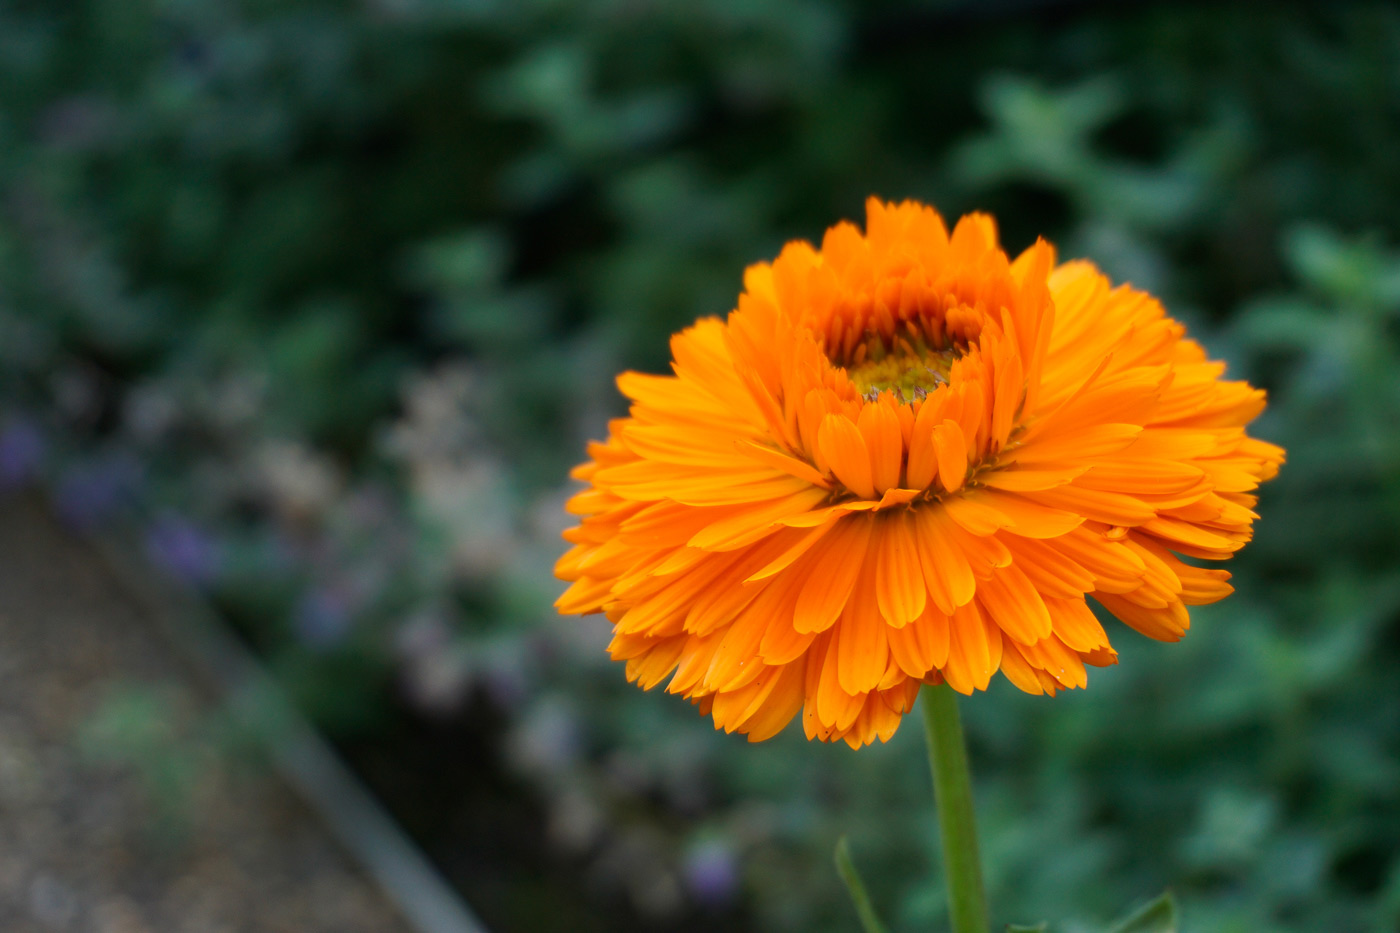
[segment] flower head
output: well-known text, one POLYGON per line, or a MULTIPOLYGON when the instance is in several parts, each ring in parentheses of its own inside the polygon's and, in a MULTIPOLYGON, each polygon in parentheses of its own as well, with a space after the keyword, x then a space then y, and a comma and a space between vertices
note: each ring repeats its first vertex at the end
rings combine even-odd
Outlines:
POLYGON ((1216 601, 1231 592, 1226 570, 1200 568, 1181 559, 1225 560, 1250 539, 1256 486, 1276 474, 1284 451, 1246 435, 1244 426, 1264 408, 1264 392, 1230 381, 1150 294, 1110 283, 1087 261, 1058 264, 1044 240, 1010 261, 988 216, 966 215, 950 234, 934 209, 915 203, 889 204, 870 199, 865 232, 845 221, 828 230, 820 247, 790 242, 774 263, 749 267, 737 308, 726 319, 706 318, 672 338, 674 376, 623 373, 617 384, 633 405, 573 475, 589 484, 568 505, 581 519, 555 572, 572 584, 556 604, 565 613, 604 612, 615 628, 610 653, 644 689, 664 681, 724 727, 760 741, 780 731, 800 710, 807 736, 859 746, 892 735, 923 683, 946 682, 961 693, 986 688, 997 669, 1023 691, 1037 694, 1086 685, 1086 667, 1114 664, 1117 656, 1086 597, 1148 637, 1175 642, 1189 628, 1188 606, 1216 601))

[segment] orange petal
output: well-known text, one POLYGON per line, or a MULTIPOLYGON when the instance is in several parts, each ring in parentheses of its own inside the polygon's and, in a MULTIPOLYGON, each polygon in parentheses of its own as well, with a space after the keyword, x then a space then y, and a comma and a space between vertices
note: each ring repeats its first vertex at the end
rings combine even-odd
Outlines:
POLYGON ((742 440, 737 443, 736 448, 739 452, 785 473, 823 488, 830 488, 830 482, 813 466, 777 449, 748 440, 742 440))
POLYGON ((949 647, 949 618, 929 603, 919 618, 901 628, 892 628, 888 633, 889 647, 893 659, 905 673, 911 677, 922 679, 931 671, 946 664, 949 647))
POLYGON ((913 518, 909 512, 896 512, 876 525, 873 551, 877 555, 876 594, 880 613, 891 626, 900 627, 915 619, 923 612, 927 599, 927 593, 921 570, 917 546, 912 526, 913 518))
POLYGON ((1084 598, 1074 599, 1045 598, 1045 603, 1051 617, 1054 633, 1070 648, 1079 652, 1088 652, 1109 647, 1108 637, 1084 598))
POLYGON ((888 628, 876 604, 875 561, 872 554, 867 556, 852 599, 848 602, 835 631, 835 649, 838 654, 838 677, 842 689, 851 694, 863 693, 875 689, 883 677, 889 661, 887 632, 888 628))
POLYGON ((949 657, 942 672, 951 687, 959 692, 969 694, 975 689, 986 689, 994 670, 991 666, 991 653, 986 626, 974 602, 962 607, 952 616, 950 628, 951 633, 949 657))
POLYGON ((887 402, 883 398, 863 407, 859 415, 857 426, 864 439, 870 458, 871 477, 875 491, 880 492, 899 485, 903 454, 903 438, 898 417, 887 402))
POLYGON ((1013 641, 1005 645, 1000 671, 1019 689, 1033 695, 1043 695, 1044 691, 1033 667, 1025 660, 1018 645, 1013 641))
POLYGON ((766 700, 749 714, 750 718, 745 721, 742 731, 746 732, 749 742, 761 742, 781 732, 802 708, 804 699, 803 664, 788 664, 783 668, 778 681, 766 700))
POLYGON ((1161 641, 1172 642, 1179 641, 1189 627, 1190 621, 1184 605, 1178 600, 1161 609, 1145 608, 1115 594, 1095 593, 1094 597, 1119 619, 1145 636, 1161 641))
POLYGON ((968 465, 968 447, 961 429, 955 421, 945 420, 934 432, 933 439, 937 456, 939 480, 945 489, 953 493, 962 487, 967 471, 968 465))
POLYGON ((925 489, 932 483, 937 471, 937 450, 933 441, 933 433, 938 424, 937 416, 942 407, 931 397, 924 401, 916 418, 909 443, 908 461, 906 469, 906 482, 910 488, 925 489))
POLYGON ((930 507, 915 510, 914 534, 918 545, 921 570, 931 599, 946 614, 951 614, 956 607, 964 605, 972 598, 976 585, 969 562, 953 530, 953 522, 942 509, 930 507))
POLYGON ((1052 622, 1041 596, 1023 572, 1014 564, 996 572, 990 579, 982 582, 977 589, 977 600, 1003 631, 1022 644, 1031 644, 1050 635, 1052 631, 1052 622))
POLYGON ((829 628, 838 618, 849 599, 864 560, 871 534, 871 521, 862 516, 845 519, 816 546, 820 550, 806 584, 795 605, 794 626, 797 632, 818 632, 829 628))
POLYGON ((1020 536, 1034 538, 1057 538, 1082 524, 1085 517, 1072 511, 1048 507, 1019 494, 991 489, 986 489, 967 494, 968 500, 991 508, 1009 520, 1009 530, 1020 536))
POLYGON ((778 499, 762 501, 727 518, 714 521, 698 532, 687 542, 688 546, 708 550, 722 550, 751 543, 759 537, 773 530, 783 519, 804 513, 827 497, 824 489, 809 488, 804 491, 778 499))
POLYGON ((818 432, 818 445, 824 459, 839 481, 863 500, 873 498, 876 492, 871 470, 871 456, 861 432, 847 417, 832 414, 826 416, 818 432))

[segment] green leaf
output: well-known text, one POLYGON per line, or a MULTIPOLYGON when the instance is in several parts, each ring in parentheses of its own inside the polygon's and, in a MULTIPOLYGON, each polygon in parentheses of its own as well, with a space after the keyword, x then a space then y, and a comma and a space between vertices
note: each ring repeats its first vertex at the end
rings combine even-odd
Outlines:
POLYGON ((860 920, 864 933, 887 933, 887 929, 879 919, 871 903, 863 882, 853 862, 847 838, 843 835, 838 841, 834 852, 837 871, 845 883, 860 920))
POLYGON ((1049 924, 1046 920, 1040 923, 1032 926, 1028 925, 1008 924, 1005 929, 1005 933, 1046 933, 1049 928, 1049 924))
POLYGON ((1166 892, 1133 912, 1110 927, 1107 933, 1177 933, 1179 928, 1176 904, 1171 892, 1166 892))

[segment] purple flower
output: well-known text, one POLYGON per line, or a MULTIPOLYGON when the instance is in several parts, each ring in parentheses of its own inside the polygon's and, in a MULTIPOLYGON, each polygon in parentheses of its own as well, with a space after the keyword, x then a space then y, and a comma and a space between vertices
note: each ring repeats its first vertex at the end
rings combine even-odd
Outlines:
POLYGON ((147 533, 147 551, 153 561, 183 581, 196 586, 208 585, 216 576, 221 562, 217 543, 191 522, 176 515, 168 514, 157 519, 147 533))
POLYGON ((707 907, 721 908, 730 905, 737 895, 739 884, 739 871, 736 857, 730 846, 721 840, 711 839, 693 846, 685 857, 682 870, 686 888, 697 902, 707 907))
POLYGON ((0 433, 0 491, 12 489, 24 485, 35 476, 43 462, 46 446, 43 436, 33 423, 20 417, 10 421, 0 433))
POLYGON ((342 590, 329 587, 315 587, 303 597, 295 613, 294 622, 295 631, 302 642, 313 649, 322 650, 335 646, 346 636, 351 624, 351 609, 348 599, 342 590))

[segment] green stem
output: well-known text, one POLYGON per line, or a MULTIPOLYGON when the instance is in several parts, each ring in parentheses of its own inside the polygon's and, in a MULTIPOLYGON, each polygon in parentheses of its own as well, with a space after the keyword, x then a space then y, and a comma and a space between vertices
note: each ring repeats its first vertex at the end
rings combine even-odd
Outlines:
POLYGON ((860 920, 864 933, 886 933, 886 929, 878 918, 868 895, 862 879, 853 862, 846 837, 842 836, 838 841, 835 851, 835 862, 839 874, 845 883, 860 920))
POLYGON ((942 843, 943 859, 952 933, 989 933, 988 913, 981 872, 969 770, 963 733, 955 692, 945 684, 924 687, 922 707, 942 843))

